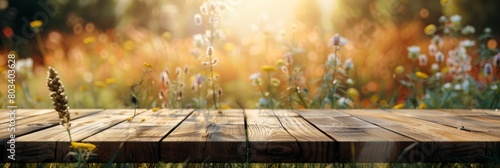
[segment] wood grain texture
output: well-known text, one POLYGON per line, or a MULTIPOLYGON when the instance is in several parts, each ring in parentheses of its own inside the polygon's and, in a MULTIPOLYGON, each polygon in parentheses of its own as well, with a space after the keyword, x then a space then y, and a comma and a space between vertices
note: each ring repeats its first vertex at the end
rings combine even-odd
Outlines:
POLYGON ((410 138, 401 135, 372 124, 336 110, 299 110, 297 112, 312 124, 314 125, 336 141, 335 160, 339 162, 397 162, 400 153, 407 147, 415 141, 410 138))
POLYGON ((242 110, 226 110, 221 113, 213 110, 197 110, 192 114, 180 125, 164 139, 160 142, 161 158, 161 162, 182 162, 186 161, 193 162, 244 162, 246 154, 246 144, 244 119, 242 110))
POLYGON ((140 163, 150 163, 159 162, 160 147, 159 142, 170 132, 195 110, 186 109, 172 110, 163 109, 156 112, 147 111, 135 117, 135 119, 130 122, 123 122, 83 140, 85 142, 91 143, 96 145, 98 149, 94 152, 99 156, 91 162, 107 162, 112 159, 115 152, 118 152, 115 162, 140 163))
POLYGON ((249 162, 330 162, 334 161, 334 141, 311 125, 296 113, 288 110, 247 110, 248 135, 250 151, 249 162))
POLYGON ((410 162, 482 162, 484 157, 486 157, 487 146, 498 144, 500 137, 478 132, 471 132, 436 123, 410 116, 381 110, 371 110, 367 111, 359 110, 343 110, 341 111, 371 123, 409 137, 418 141, 418 144, 408 152, 405 158, 410 162))
MULTIPOLYGON (((19 150, 32 150, 29 148, 41 149, 37 152, 23 153, 16 154, 16 162, 43 162, 48 161, 67 162, 70 158, 66 156, 70 150, 69 145, 70 141, 66 130, 63 126, 59 126, 55 127, 52 127, 34 132, 17 138, 16 145, 19 145, 19 150), (53 154, 46 154, 47 151, 54 151, 53 154), (34 156, 46 156, 42 158, 38 158, 34 156)), ((124 121, 127 118, 133 116, 133 111, 125 109, 126 110, 106 110, 71 121, 72 126, 71 129, 71 133, 73 141, 80 141, 90 136, 117 124, 124 121)), ((138 110, 139 114, 145 110, 138 110)))
POLYGON ((5 115, 0 115, 0 124, 2 124, 10 122, 10 117, 9 113, 11 110, 15 110, 15 117, 16 121, 25 118, 35 117, 35 116, 48 113, 55 112, 55 110, 51 109, 7 109, 9 110, 2 111, 0 114, 4 114, 5 115))

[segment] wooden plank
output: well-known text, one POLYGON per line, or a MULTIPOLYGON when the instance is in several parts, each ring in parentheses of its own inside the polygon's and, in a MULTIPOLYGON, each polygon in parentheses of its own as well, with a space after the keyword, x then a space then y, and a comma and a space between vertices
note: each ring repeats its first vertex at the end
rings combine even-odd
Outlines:
POLYGON ((2 112, 1 114, 6 114, 4 115, 0 115, 0 124, 6 123, 10 122, 10 117, 9 113, 11 110, 15 110, 15 118, 16 120, 20 120, 24 118, 28 118, 37 116, 43 114, 54 112, 56 111, 53 109, 10 109, 2 112))
POLYGON ((426 110, 391 110, 388 112, 400 114, 405 116, 409 116, 436 123, 444 125, 463 130, 475 132, 479 132, 493 136, 500 136, 500 116, 494 115, 490 115, 486 113, 477 114, 455 113, 456 112, 451 113, 447 110, 434 110, 430 111, 426 110))
MULTIPOLYGON (((27 117, 16 119, 15 124, 15 136, 19 137, 19 136, 39 130, 54 126, 59 124, 58 112, 54 111, 49 112, 51 113, 44 113, 40 114, 35 117, 27 117)), ((74 120, 92 114, 102 111, 102 109, 79 109, 75 110, 70 111, 71 120, 74 120)), ((0 140, 8 139, 11 133, 2 131, 0 134, 0 140)), ((8 128, 10 123, 0 123, 0 128, 8 128)), ((41 111, 46 111, 45 109, 41 111)))
POLYGON ((337 142, 337 148, 335 151, 336 161, 341 162, 397 162, 398 160, 399 154, 403 152, 405 148, 412 144, 414 140, 359 119, 343 113, 337 110, 301 110, 296 111, 309 122, 332 138, 337 142))
POLYGON ((343 112, 371 123, 409 137, 418 141, 418 144, 408 152, 406 157, 408 162, 482 162, 484 157, 490 155, 485 151, 491 151, 487 147, 492 146, 496 146, 500 140, 500 137, 490 135, 478 132, 472 132, 466 131, 436 123, 423 120, 414 117, 401 115, 396 113, 392 113, 380 110, 341 110, 343 112))
MULTIPOLYGON (((170 132, 195 110, 185 109, 171 110, 163 109, 156 112, 150 110, 139 115, 133 120, 130 122, 123 122, 119 124, 83 140, 83 142, 91 143, 97 146, 97 150, 95 152, 98 156, 90 162, 107 162, 111 160, 115 152, 119 152, 116 158, 115 162, 140 163, 152 163, 159 162, 160 147, 159 142, 170 132)), ((172 151, 163 151, 166 152, 174 152, 172 151)))
MULTIPOLYGON (((49 113, 41 113, 40 115, 36 115, 36 117, 25 117, 20 119, 16 119, 15 124, 15 132, 11 133, 7 131, 0 131, 0 155, 3 161, 7 161, 4 155, 10 154, 6 150, 6 143, 3 142, 10 140, 10 135, 13 134, 16 138, 26 134, 47 128, 56 126, 59 124, 59 120, 57 112, 52 111, 49 113)), ((72 121, 73 120, 84 117, 88 115, 96 113, 103 110, 93 109, 78 109, 76 110, 71 110, 72 121)), ((0 128, 8 128, 10 123, 4 123, 0 124, 0 128)), ((46 109, 41 111, 47 111, 46 109)))
POLYGON ((164 139, 160 142, 161 158, 161 162, 207 162, 211 163, 222 162, 244 162, 246 154, 246 144, 244 118, 242 110, 226 110, 221 113, 213 110, 197 110, 192 114, 180 125, 164 139))
MULTIPOLYGON (((70 159, 67 155, 70 150, 69 147, 69 138, 65 128, 60 126, 45 129, 22 136, 16 139, 16 162, 66 162, 70 159)), ((127 109, 119 109, 115 110, 107 110, 91 115, 71 121, 72 126, 71 129, 71 133, 73 141, 80 141, 88 137, 124 121, 133 115, 133 110, 127 109)), ((139 114, 145 111, 141 109, 137 111, 139 114)))
POLYGON ((252 162, 333 162, 335 158, 334 155, 334 140, 324 134, 311 125, 296 113, 288 110, 246 110, 247 120, 248 136, 250 151, 249 161, 252 162))

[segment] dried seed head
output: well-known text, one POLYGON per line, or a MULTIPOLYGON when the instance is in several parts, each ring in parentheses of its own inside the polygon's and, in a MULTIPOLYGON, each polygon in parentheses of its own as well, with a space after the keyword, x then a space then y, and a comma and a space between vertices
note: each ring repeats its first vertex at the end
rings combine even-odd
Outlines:
POLYGON ((209 46, 211 47, 208 47, 206 52, 207 56, 212 57, 214 53, 213 49, 214 51, 213 47, 209 46))
POLYGON ((68 129, 70 128, 70 123, 69 125, 70 117, 69 111, 68 100, 66 95, 64 92, 64 87, 58 76, 57 71, 56 71, 51 67, 49 67, 48 75, 47 80, 47 85, 49 89, 50 93, 50 96, 52 100, 54 108, 58 113, 60 121, 60 124, 64 126, 68 129))

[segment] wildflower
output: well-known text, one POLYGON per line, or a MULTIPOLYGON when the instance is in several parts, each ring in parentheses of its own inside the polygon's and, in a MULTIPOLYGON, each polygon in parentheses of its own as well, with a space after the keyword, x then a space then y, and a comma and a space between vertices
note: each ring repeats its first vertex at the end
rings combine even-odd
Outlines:
POLYGON ((491 29, 490 27, 486 27, 484 30, 484 33, 489 34, 490 34, 492 30, 491 29))
POLYGON ((446 89, 447 90, 451 88, 452 86, 452 84, 448 82, 443 85, 443 89, 446 89))
POLYGON ((267 98, 261 97, 259 99, 259 104, 263 106, 266 106, 268 103, 266 99, 267 98))
POLYGON ((400 65, 396 67, 394 71, 395 73, 395 74, 399 75, 403 73, 404 73, 405 69, 402 65, 400 65))
POLYGON ((338 34, 336 34, 330 39, 329 46, 332 47, 340 47, 346 45, 348 42, 348 40, 342 37, 338 34))
POLYGON ((354 100, 357 100, 358 99, 360 94, 359 94, 358 90, 357 90, 354 88, 349 88, 347 91, 347 95, 354 100))
POLYGON ((213 67, 214 66, 217 65, 218 61, 218 59, 216 58, 214 58, 211 63, 213 67))
POLYGON ((161 108, 156 107, 154 108, 152 108, 152 112, 156 112, 161 108))
POLYGON ((486 63, 484 66, 484 73, 487 77, 488 76, 492 74, 492 64, 490 63, 486 63))
POLYGON ((31 72, 33 67, 33 61, 31 57, 27 57, 29 58, 21 59, 17 60, 17 64, 15 68, 17 73, 25 74, 31 72))
POLYGON ((341 106, 352 106, 352 101, 350 99, 343 97, 342 97, 338 99, 338 104, 341 106))
POLYGON ((415 74, 416 76, 422 79, 427 79, 428 77, 428 75, 423 72, 419 71, 418 70, 415 74))
POLYGON ((455 84, 454 86, 454 90, 462 90, 462 86, 459 84, 455 84))
POLYGON ((500 68, 500 53, 496 54, 493 58, 493 65, 494 65, 498 68, 500 68))
POLYGON ((285 66, 281 66, 281 71, 284 73, 288 73, 288 68, 285 66))
POLYGON ((177 100, 180 101, 183 97, 183 92, 181 89, 179 92, 178 90, 177 96, 177 100))
POLYGON ((450 17, 450 21, 453 23, 459 23, 461 20, 463 18, 459 15, 454 15, 450 17))
POLYGON ((37 29, 41 27, 43 25, 43 21, 39 20, 35 20, 30 22, 30 26, 35 29, 37 29))
POLYGON ((214 48, 210 46, 211 47, 208 47, 206 51, 206 55, 209 57, 212 57, 214 53, 213 49, 214 51, 214 48))
POLYGON ((418 107, 416 108, 421 109, 425 109, 426 108, 426 104, 424 103, 420 103, 418 107))
POLYGON ((205 77, 200 74, 197 74, 195 77, 195 82, 197 86, 200 86, 203 82, 205 79, 205 77))
POLYGON ((488 40, 487 44, 487 48, 491 50, 492 50, 496 49, 497 45, 497 41, 495 39, 492 39, 488 40))
POLYGON ((144 62, 143 65, 148 68, 152 68, 152 65, 148 63, 144 62))
POLYGON ((271 77, 270 82, 271 85, 276 87, 280 85, 280 80, 276 78, 272 78, 271 77))
POLYGON ((289 52, 285 54, 285 58, 287 65, 289 65, 293 64, 293 58, 291 53, 289 52))
POLYGON ((460 44, 461 46, 466 47, 471 47, 475 45, 475 41, 469 40, 467 39, 460 42, 460 44))
POLYGON ((95 37, 88 37, 84 39, 83 42, 85 44, 90 44, 94 42, 95 41, 95 37))
POLYGON ((417 58, 420 54, 420 47, 416 46, 411 46, 407 48, 407 49, 409 53, 409 55, 408 55, 410 59, 415 60, 413 59, 417 59, 417 58))
POLYGON ((436 72, 435 75, 437 79, 441 79, 442 77, 442 73, 440 72, 436 72))
POLYGON ((439 22, 441 23, 445 23, 449 20, 448 19, 446 16, 442 16, 439 18, 439 22))
POLYGON ((250 80, 255 80, 260 77, 261 74, 259 73, 253 73, 255 74, 251 74, 249 77, 250 80))
POLYGON ((491 87, 492 90, 497 90, 498 88, 499 87, 495 84, 494 83, 491 87))
POLYGON ((344 70, 345 68, 347 72, 348 71, 352 69, 353 69, 354 65, 352 59, 350 58, 346 60, 344 66, 344 70))
POLYGON ((439 70, 439 65, 437 63, 433 63, 431 66, 431 70, 435 72, 439 70))
POLYGON ((424 54, 420 54, 419 57, 419 65, 422 66, 428 65, 427 64, 428 60, 427 62, 427 56, 424 54))
POLYGON ((339 56, 333 53, 330 53, 327 58, 327 63, 332 65, 335 66, 340 65, 341 63, 339 56))
POLYGON ((474 34, 475 32, 475 28, 473 26, 469 25, 465 26, 464 29, 463 27, 461 31, 463 35, 474 34))
POLYGON ((432 24, 429 25, 428 25, 424 28, 424 32, 425 34, 430 36, 436 34, 434 33, 438 30, 437 29, 436 25, 432 24))
POLYGON ((166 84, 166 82, 168 79, 168 73, 165 71, 164 71, 160 73, 160 79, 162 83, 166 84))
POLYGON ((201 25, 202 23, 202 18, 200 14, 195 14, 194 16, 194 20, 196 25, 201 25))
POLYGON ((200 7, 200 13, 203 15, 208 15, 209 13, 208 7, 206 6, 209 6, 205 3, 203 3, 200 7))
POLYGON ((86 151, 90 151, 90 152, 94 150, 97 147, 94 144, 88 143, 75 142, 71 142, 70 148, 77 149, 85 150, 86 151))
POLYGON ((261 67, 261 70, 267 72, 271 72, 276 70, 277 69, 273 66, 267 65, 265 65, 261 67))
POLYGON ((217 91, 217 97, 221 97, 223 95, 223 91, 222 88, 218 88, 217 91))
POLYGON ((436 44, 431 43, 428 47, 429 51, 429 53, 431 56, 435 56, 437 53, 438 52, 436 44))
POLYGON ((394 106, 393 105, 393 109, 402 109, 406 106, 405 105, 404 103, 400 103, 398 104, 394 106))
POLYGON ((439 53, 438 51, 435 55, 435 59, 438 64, 441 64, 443 62, 444 58, 444 54, 443 53, 439 51, 439 53))
POLYGON ((2 30, 3 33, 5 37, 10 38, 14 35, 14 32, 12 28, 8 26, 6 28, 5 26, 2 30))
POLYGON ((349 77, 346 81, 347 84, 350 85, 354 85, 354 81, 350 78, 349 77))

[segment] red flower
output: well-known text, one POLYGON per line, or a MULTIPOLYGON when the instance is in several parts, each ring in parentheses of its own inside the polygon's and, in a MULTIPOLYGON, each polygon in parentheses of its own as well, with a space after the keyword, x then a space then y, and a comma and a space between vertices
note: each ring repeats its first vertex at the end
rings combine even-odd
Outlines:
POLYGON ((2 31, 4 35, 8 38, 11 38, 14 34, 14 30, 13 32, 12 28, 7 26, 8 27, 4 27, 2 31))

